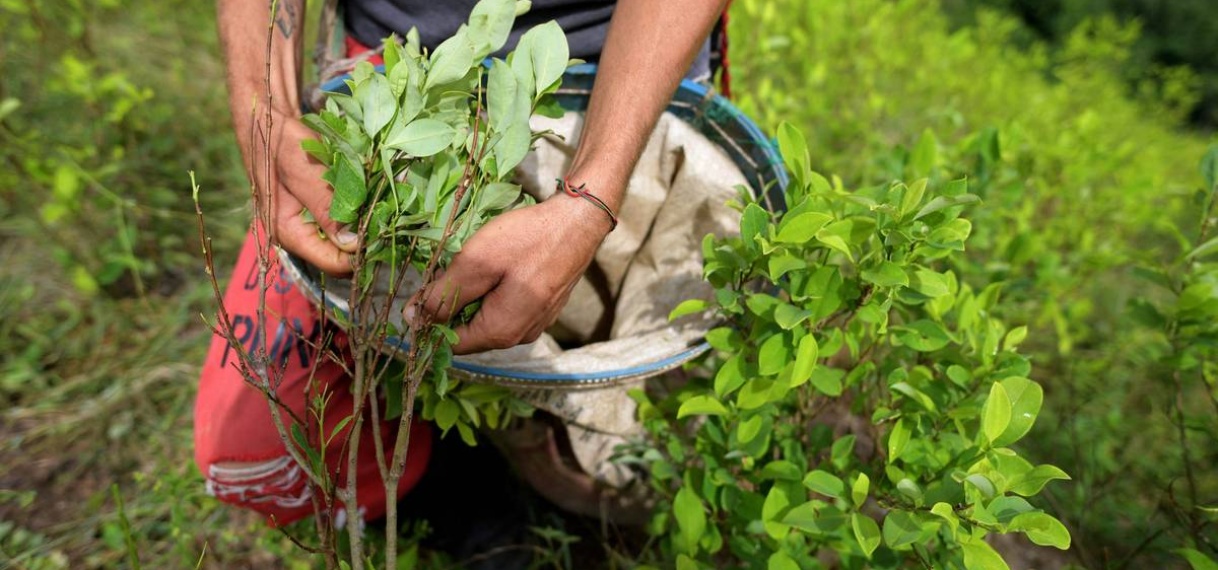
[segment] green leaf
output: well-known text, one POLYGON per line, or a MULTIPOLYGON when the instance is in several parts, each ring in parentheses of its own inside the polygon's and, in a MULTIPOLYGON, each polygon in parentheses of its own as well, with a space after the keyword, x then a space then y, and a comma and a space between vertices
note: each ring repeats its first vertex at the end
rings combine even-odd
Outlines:
POLYGON ((430 56, 430 64, 423 87, 423 91, 429 91, 434 87, 447 85, 465 77, 473 66, 482 60, 476 56, 476 48, 471 40, 468 29, 464 26, 453 35, 439 45, 430 56))
POLYGON ((510 125, 520 120, 520 113, 518 109, 517 99, 518 91, 516 77, 509 66, 501 60, 495 59, 492 64, 487 82, 487 92, 486 97, 488 122, 492 129, 497 132, 503 131, 510 125))
POLYGON ((933 199, 928 203, 915 215, 914 219, 917 220, 946 208, 973 203, 980 202, 980 198, 972 194, 964 194, 956 196, 939 196, 933 199))
POLYGON ((682 302, 675 307, 670 313, 668 317, 669 321, 674 321, 679 318, 687 315, 704 312, 708 307, 707 301, 700 299, 690 299, 682 302))
POLYGON ((796 127, 784 121, 778 128, 777 139, 780 153, 790 172, 798 181, 804 180, 805 174, 810 168, 810 158, 805 137, 796 127))
POLYGON ((737 395, 737 405, 740 409, 747 410, 755 409, 765 405, 775 400, 774 388, 776 384, 776 380, 767 378, 758 378, 745 383, 737 395))
POLYGON ((700 570, 700 568, 696 561, 684 554, 678 554, 676 562, 676 570, 700 570))
POLYGON ((749 310, 759 317, 767 319, 772 319, 774 313, 779 305, 783 302, 771 295, 763 293, 755 293, 748 296, 745 303, 749 310))
POLYGON ((340 223, 352 223, 357 221, 359 210, 367 199, 368 192, 362 167, 354 163, 344 154, 336 154, 333 160, 333 167, 325 173, 334 190, 329 214, 331 219, 340 223))
POLYGON ((1186 257, 1189 259, 1197 259, 1205 257, 1218 251, 1218 237, 1214 237, 1192 250, 1186 257))
POLYGON ((1008 530, 1024 532, 1030 541, 1040 546, 1050 546, 1063 550, 1068 550, 1071 542, 1069 533, 1062 523, 1052 516, 1042 512, 1030 512, 1016 515, 1008 525, 1008 530))
POLYGON ((937 407, 932 399, 926 394, 906 382, 897 382, 889 387, 892 391, 897 392, 909 398, 930 412, 937 412, 937 407))
MULTIPOLYGON (((901 217, 904 217, 920 204, 925 194, 928 183, 928 178, 922 178, 906 187, 899 211, 901 217)), ((928 175, 929 171, 928 173, 920 176, 928 175)))
POLYGON ((824 532, 820 515, 815 502, 810 501, 799 505, 789 510, 782 518, 782 523, 811 534, 818 534, 824 532))
POLYGON ((1193 570, 1218 570, 1218 561, 1194 549, 1188 548, 1181 548, 1174 551, 1184 558, 1189 564, 1193 570))
POLYGON ((746 247, 751 251, 757 251, 758 247, 756 241, 757 237, 764 237, 763 231, 768 224, 770 220, 769 214, 762 208, 754 203, 750 203, 743 212, 740 224, 741 226, 741 238, 744 242, 746 247))
POLYGON ((505 209, 517 201, 521 194, 521 187, 516 184, 505 182, 492 182, 483 187, 479 193, 474 207, 476 212, 481 213, 505 209))
POLYGON ((949 281, 944 274, 925 269, 919 269, 914 272, 914 276, 910 283, 910 288, 930 298, 936 298, 951 293, 949 281))
POLYGON ((473 428, 467 423, 463 421, 459 421, 454 425, 457 427, 459 435, 464 443, 468 446, 473 447, 477 447, 477 440, 473 428))
MULTIPOLYGON (((565 34, 556 22, 550 21, 532 28, 521 37, 520 43, 525 45, 525 54, 529 57, 535 82, 534 93, 540 94, 561 78, 566 69, 569 58, 569 50, 565 34)), ((518 59, 523 54, 517 53, 518 59)))
POLYGON ((786 340, 787 335, 780 333, 771 336, 761 343, 758 353, 758 370, 761 375, 769 376, 780 373, 790 360, 791 352, 786 340))
POLYGON ((910 512, 895 509, 890 511, 884 519, 882 532, 884 543, 895 550, 916 542, 923 533, 920 521, 910 512))
POLYGON ((825 471, 819 470, 814 470, 806 475, 802 482, 804 486, 816 493, 835 498, 844 498, 845 488, 844 482, 839 478, 825 471))
MULTIPOLYGON (((910 170, 907 177, 912 178, 925 177, 930 175, 937 161, 937 152, 938 142, 931 129, 926 129, 919 140, 912 153, 909 164, 910 170)), ((902 211, 908 211, 918 203, 914 200, 912 205, 907 208, 903 206, 902 211)))
POLYGON ((776 540, 780 540, 790 531, 790 526, 780 522, 780 517, 784 515, 792 503, 783 484, 775 484, 771 488, 763 504, 762 511, 762 519, 764 528, 767 534, 776 540))
POLYGON ((472 9, 469 20, 470 35, 475 47, 474 54, 475 60, 480 60, 503 47, 507 41, 515 20, 517 7, 515 0, 480 0, 472 9))
POLYGON ((854 534, 866 557, 870 558, 881 542, 881 535, 879 527, 875 521, 867 516, 857 512, 852 514, 851 521, 854 534))
POLYGON ((531 148, 532 134, 530 127, 527 123, 513 123, 501 133, 500 139, 496 142, 493 151, 499 173, 508 173, 524 160, 531 148))
POLYGON ((965 569, 970 570, 1010 570, 1009 566, 993 548, 983 540, 979 538, 975 538, 961 545, 963 552, 965 569))
POLYGON ((1010 423, 1012 412, 1012 403, 1005 389, 1001 383, 993 383, 990 393, 985 404, 982 427, 985 438, 992 443, 1004 433, 1010 423))
POLYGON ((793 558, 781 551, 777 551, 770 556, 767 562, 767 570, 801 570, 799 565, 793 558))
POLYGON ((854 451, 857 438, 852 433, 841 437, 834 441, 831 447, 831 451, 830 455, 832 464, 839 470, 845 469, 845 467, 854 456, 854 451))
POLYGON ((849 239, 854 227, 853 222, 849 220, 839 220, 828 225, 816 232, 816 239, 829 248, 845 255, 852 263, 854 259, 849 246, 849 239))
POLYGON ((414 157, 426 157, 434 155, 450 145, 456 132, 454 128, 439 120, 428 118, 418 119, 399 129, 392 130, 385 139, 384 147, 401 150, 414 157))
POLYGON ((702 503, 694 491, 684 485, 677 493, 674 499, 673 510, 687 553, 694 555, 697 551, 697 546, 706 529, 707 520, 702 503))
POLYGON ((739 355, 731 357, 721 366, 714 379, 714 389, 716 394, 720 397, 725 397, 743 385, 746 380, 746 364, 744 359, 739 355))
POLYGON ((834 218, 830 215, 818 212, 804 212, 791 217, 784 217, 780 223, 775 239, 775 243, 800 244, 805 244, 814 238, 821 229, 834 218))
POLYGON ((883 261, 875 268, 863 270, 859 276, 864 280, 880 287, 908 286, 910 282, 908 276, 902 267, 890 261, 883 261))
POLYGON ((812 372, 810 381, 817 390, 827 395, 836 397, 841 395, 843 391, 843 379, 847 373, 843 370, 826 366, 818 366, 812 372))
POLYGON ((793 271, 807 268, 807 261, 789 253, 784 252, 770 257, 768 263, 768 271, 771 281, 776 283, 785 274, 793 271))
POLYGON ((548 118, 559 119, 565 116, 566 110, 553 95, 546 95, 541 98, 535 106, 534 113, 548 118))
POLYGON ((920 352, 931 352, 942 349, 950 343, 952 338, 941 324, 927 319, 921 319, 903 326, 895 326, 890 329, 902 344, 920 352))
POLYGON ((974 473, 965 477, 964 481, 971 485, 979 491, 985 499, 991 498, 996 494, 996 490, 990 479, 983 475, 978 473, 974 473))
POLYGON ((719 401, 709 396, 702 395, 700 396, 695 396, 682 403, 677 414, 677 418, 681 419, 691 415, 723 415, 728 412, 727 408, 719 401))
POLYGON ((1016 517, 1022 514, 1037 510, 1024 499, 1018 496, 1001 496, 994 499, 985 507, 1001 524, 1008 524, 1016 517))
POLYGON ((815 337, 813 334, 807 334, 801 339, 797 348, 794 365, 790 382, 790 387, 796 387, 805 383, 811 378, 816 367, 819 354, 819 346, 815 337))
POLYGON ((737 426, 736 435, 737 443, 743 446, 751 442, 759 435, 764 424, 764 417, 761 415, 755 415, 743 421, 737 426))
POLYGON ((864 473, 859 473, 852 486, 851 497, 853 503, 856 507, 861 508, 867 499, 870 488, 870 478, 864 473))
POLYGON ((437 425, 442 431, 447 432, 457 421, 460 415, 460 406, 452 399, 444 399, 437 403, 435 410, 435 420, 437 425))
POLYGON ((920 487, 911 479, 906 477, 900 479, 896 485, 897 490, 904 495, 915 502, 916 505, 920 505, 924 497, 924 493, 920 487))
POLYGON ((905 449, 910 440, 911 435, 911 431, 906 418, 901 418, 895 423, 888 436, 888 456, 887 460, 890 464, 897 459, 905 449))
POLYGON ((959 528, 959 520, 951 506, 943 502, 939 502, 932 506, 930 512, 935 515, 943 519, 949 526, 954 538, 959 528))
POLYGON ((1020 377, 1013 377, 999 382, 1009 399, 1011 408, 1009 423, 1000 435, 993 440, 993 446, 998 447, 1007 446, 1019 440, 1030 431, 1042 406, 1043 398, 1043 391, 1040 385, 1028 379, 1020 377))
POLYGON ((783 303, 775 308, 774 317, 775 323, 785 330, 790 330, 797 326, 812 315, 811 311, 805 310, 788 303, 783 303))
POLYGON ((1029 331, 1026 326, 1020 326, 1012 329, 1008 332, 1004 338, 1002 345, 1004 349, 1010 350, 1015 348, 1025 340, 1029 331))
POLYGON ((767 479, 773 479, 793 481, 800 481, 800 477, 802 470, 792 462, 784 460, 776 460, 767 463, 761 472, 761 477, 767 479))
POLYGON ((1045 464, 1035 467, 1009 483, 1009 491, 1024 496, 1032 496, 1038 493, 1050 480, 1070 480, 1070 476, 1056 466, 1045 464))
POLYGON ((363 112, 362 121, 366 133, 371 137, 375 137, 393 118, 396 108, 396 100, 391 92, 389 84, 384 75, 377 73, 370 76, 368 80, 355 93, 363 112))

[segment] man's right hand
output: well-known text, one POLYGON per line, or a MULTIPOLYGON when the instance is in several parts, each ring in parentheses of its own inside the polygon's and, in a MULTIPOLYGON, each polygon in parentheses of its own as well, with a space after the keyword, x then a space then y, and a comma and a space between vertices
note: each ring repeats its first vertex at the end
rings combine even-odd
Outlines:
POLYGON ((272 241, 331 275, 344 276, 351 273, 351 254, 357 247, 355 235, 329 219, 332 191, 322 177, 326 168, 301 149, 301 142, 315 135, 300 120, 299 82, 305 8, 303 0, 278 0, 272 4, 274 12, 270 12, 266 3, 241 0, 218 0, 218 26, 225 54, 230 107, 237 138, 246 168, 257 189, 258 221, 266 225, 272 241), (316 223, 309 222, 302 215, 307 209, 316 223), (271 126, 266 126, 269 105, 271 126))
MULTIPOLYGON (((274 111, 270 142, 266 145, 260 133, 245 133, 244 138, 254 137, 252 146, 245 144, 243 149, 253 159, 247 161, 258 187, 259 208, 266 208, 259 219, 270 222, 270 236, 273 242, 329 274, 335 276, 345 276, 351 273, 351 255, 357 247, 355 232, 330 220, 329 211, 333 192, 322 177, 326 168, 301 149, 301 141, 315 136, 297 117, 274 111), (271 154, 270 183, 267 189, 267 166, 265 153, 268 149, 271 154), (307 209, 315 222, 310 222, 302 216, 307 209)), ((257 122, 265 128, 265 115, 260 115, 257 122)))

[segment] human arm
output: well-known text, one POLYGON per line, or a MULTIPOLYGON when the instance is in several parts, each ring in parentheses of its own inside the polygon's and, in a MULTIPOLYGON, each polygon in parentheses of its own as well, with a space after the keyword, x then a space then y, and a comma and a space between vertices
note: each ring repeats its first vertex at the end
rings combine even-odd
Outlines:
MULTIPOLYGON (((429 291, 422 305, 423 317, 444 321, 467 303, 482 297, 484 303, 472 322, 457 329, 460 340, 454 351, 461 354, 506 347, 535 340, 555 319, 610 228, 607 215, 588 202, 559 193, 542 203, 498 216, 467 241, 446 272, 429 291)), ((725 0, 619 0, 613 15, 579 145, 567 177, 573 185, 583 185, 616 212, 622 202, 631 172, 659 117, 723 8, 725 0)))
POLYGON ((268 223, 272 240, 328 273, 342 275, 350 272, 350 252, 355 246, 354 234, 341 231, 328 215, 332 193, 322 178, 326 167, 310 159, 300 146, 301 141, 314 135, 300 120, 299 88, 302 64, 302 40, 306 10, 304 0, 275 0, 273 15, 267 2, 244 0, 217 0, 217 21, 226 61, 226 74, 233 125, 245 165, 255 185, 261 213, 259 220, 268 223), (318 224, 307 223, 300 215, 306 208, 318 224), (330 239, 319 236, 319 226, 330 239), (269 55, 267 49, 268 32, 271 43, 269 55), (269 166, 266 157, 268 150, 271 158, 269 166))

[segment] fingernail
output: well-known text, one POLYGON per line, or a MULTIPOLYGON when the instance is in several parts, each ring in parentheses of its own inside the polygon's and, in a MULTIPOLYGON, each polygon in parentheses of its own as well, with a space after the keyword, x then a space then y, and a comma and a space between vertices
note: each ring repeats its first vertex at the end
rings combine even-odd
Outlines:
POLYGON ((404 309, 403 314, 404 317, 407 322, 412 323, 415 321, 416 310, 412 303, 404 309))
POLYGON ((358 237, 355 233, 347 229, 343 229, 338 232, 335 238, 338 243, 343 246, 352 246, 356 244, 358 237))

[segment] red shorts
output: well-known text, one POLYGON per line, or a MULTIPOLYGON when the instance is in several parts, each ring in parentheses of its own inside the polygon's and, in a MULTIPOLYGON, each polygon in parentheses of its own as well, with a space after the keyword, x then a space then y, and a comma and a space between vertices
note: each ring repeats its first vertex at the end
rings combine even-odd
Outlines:
MULTIPOLYGON (((257 511, 276 525, 283 525, 314 514, 313 491, 300 467, 287 453, 282 440, 273 423, 267 398, 257 389, 247 384, 239 370, 236 351, 216 334, 203 367, 195 409, 195 459, 207 482, 208 491, 220 500, 257 511)), ((320 431, 315 420, 306 420, 311 441, 318 441, 317 433, 329 434, 354 409, 349 378, 338 364, 324 357, 313 372, 315 356, 313 348, 324 327, 335 335, 333 345, 340 353, 346 346, 346 337, 331 324, 323 323, 313 306, 275 265, 266 296, 266 327, 257 327, 257 243, 252 233, 248 234, 224 298, 235 336, 247 350, 262 345, 274 356, 283 379, 276 392, 283 404, 301 418, 306 418, 306 392, 312 372, 315 394, 330 394, 320 431)), ((392 446, 391 431, 396 431, 396 422, 374 426, 367 416, 360 439, 357 495, 360 510, 367 521, 384 515, 385 492, 375 457, 372 428, 382 429, 387 449, 392 446)), ((416 422, 412 427, 407 466, 398 490, 399 498, 419 481, 431 454, 432 432, 428 424, 416 422)), ((344 444, 349 426, 327 447, 325 455, 331 475, 341 484, 346 482, 344 444)), ((332 514, 341 519, 344 515, 341 506, 335 505, 332 514)), ((292 421, 284 412, 284 422, 292 421)))

